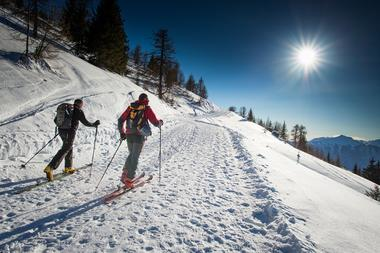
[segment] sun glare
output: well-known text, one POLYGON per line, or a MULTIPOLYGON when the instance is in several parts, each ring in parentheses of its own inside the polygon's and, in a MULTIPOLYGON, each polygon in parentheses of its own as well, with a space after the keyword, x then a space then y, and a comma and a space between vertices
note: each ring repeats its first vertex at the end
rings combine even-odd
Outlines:
POLYGON ((303 72, 304 77, 308 77, 311 73, 316 72, 318 73, 318 69, 323 61, 322 58, 322 51, 324 50, 316 46, 316 44, 311 43, 309 44, 305 43, 301 43, 297 46, 295 45, 291 46, 293 52, 292 53, 292 59, 293 71, 297 70, 303 72))
POLYGON ((318 57, 316 52, 317 51, 312 48, 308 47, 304 47, 299 50, 297 58, 298 62, 306 68, 312 67, 312 66, 316 65, 318 61, 318 57))

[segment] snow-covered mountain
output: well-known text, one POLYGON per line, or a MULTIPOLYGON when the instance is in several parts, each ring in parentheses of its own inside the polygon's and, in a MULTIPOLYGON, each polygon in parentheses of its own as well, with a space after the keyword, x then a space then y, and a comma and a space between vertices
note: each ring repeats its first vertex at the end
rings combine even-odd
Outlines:
POLYGON ((376 139, 378 140, 367 141, 368 144, 375 146, 380 147, 380 139, 376 139))
MULTIPOLYGON (((126 144, 122 145, 98 190, 94 190, 119 142, 116 121, 121 111, 144 90, 127 78, 102 70, 68 53, 58 50, 55 58, 45 60, 51 69, 42 68, 38 65, 19 65, 16 59, 23 51, 23 41, 14 40, 15 27, 13 18, 2 15, 0 19, 0 197, 0 252, 258 252, 376 252, 380 246, 378 238, 380 227, 380 204, 362 193, 373 187, 373 183, 352 173, 333 166, 303 152, 297 164, 298 150, 274 137, 258 125, 242 120, 236 114, 221 110, 208 101, 201 105, 194 103, 199 97, 180 89, 176 91, 174 107, 162 102, 153 93, 148 93, 152 108, 165 123, 162 129, 162 179, 158 180, 158 156, 160 141, 158 129, 153 129, 153 134, 145 143, 138 169, 154 176, 152 183, 123 196, 108 206, 103 203, 104 196, 116 188, 127 153, 126 144), (90 121, 101 119, 92 175, 89 179, 89 169, 80 171, 63 179, 21 194, 15 194, 19 189, 44 179, 43 168, 62 144, 57 138, 24 169, 19 166, 44 145, 54 134, 53 118, 58 104, 72 101, 79 96, 85 100, 84 111, 90 121)), ((75 166, 80 166, 91 161, 95 129, 80 126, 74 145, 75 166)))
POLYGON ((327 137, 315 138, 308 143, 313 147, 322 151, 326 156, 329 152, 331 158, 335 159, 339 156, 341 162, 344 167, 350 170, 354 168, 356 162, 360 168, 365 168, 368 164, 370 159, 380 160, 380 140, 369 141, 357 140, 351 137, 341 135, 336 137, 327 137))

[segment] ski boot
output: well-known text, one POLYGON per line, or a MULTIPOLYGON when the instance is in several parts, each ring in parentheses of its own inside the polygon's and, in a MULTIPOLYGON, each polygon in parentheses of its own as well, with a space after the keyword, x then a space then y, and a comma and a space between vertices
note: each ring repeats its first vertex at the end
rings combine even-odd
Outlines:
POLYGON ((133 188, 134 186, 134 179, 132 179, 128 178, 127 174, 127 170, 124 170, 121 177, 121 181, 127 189, 128 188, 133 188))
POLYGON ((77 170, 75 168, 71 167, 65 167, 63 171, 64 173, 68 174, 72 174, 77 170))
POLYGON ((44 171, 46 174, 46 176, 48 181, 53 181, 53 169, 52 167, 48 165, 48 166, 45 167, 44 171))

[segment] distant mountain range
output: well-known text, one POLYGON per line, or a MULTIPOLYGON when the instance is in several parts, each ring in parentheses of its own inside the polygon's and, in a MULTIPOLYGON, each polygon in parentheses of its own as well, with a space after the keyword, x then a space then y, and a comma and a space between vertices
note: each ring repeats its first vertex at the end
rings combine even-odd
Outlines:
POLYGON ((380 160, 380 139, 376 140, 369 141, 357 140, 351 137, 342 135, 335 137, 324 137, 312 139, 309 143, 312 147, 321 151, 327 156, 328 153, 330 153, 330 157, 335 160, 339 154, 342 165, 347 169, 352 170, 356 162, 360 168, 365 168, 368 164, 370 159, 373 158, 376 160, 380 160))

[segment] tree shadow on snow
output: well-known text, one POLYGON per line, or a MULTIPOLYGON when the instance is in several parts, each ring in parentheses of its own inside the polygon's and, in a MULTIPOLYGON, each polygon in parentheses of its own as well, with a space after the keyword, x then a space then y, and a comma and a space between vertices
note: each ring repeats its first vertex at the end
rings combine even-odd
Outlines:
POLYGON ((15 52, 9 52, 1 50, 0 51, 0 57, 15 64, 17 64, 20 58, 24 55, 23 53, 15 52))
POLYGON ((50 215, 32 222, 26 225, 20 226, 16 228, 11 231, 5 232, 0 233, 0 242, 10 238, 14 238, 10 240, 1 244, 0 245, 0 252, 7 245, 11 244, 13 242, 19 241, 26 240, 42 232, 53 228, 72 218, 82 214, 104 203, 104 196, 91 200, 83 204, 73 207, 67 209, 61 212, 50 215))
MULTIPOLYGON (((26 24, 22 24, 22 21, 19 20, 20 23, 17 22, 9 18, 2 16, 0 16, 0 22, 14 30, 25 35, 27 34, 27 31, 26 24)), ((62 50, 66 52, 70 52, 66 48, 57 41, 48 37, 46 39, 49 43, 62 50)), ((38 35, 39 38, 42 35, 38 35)))

